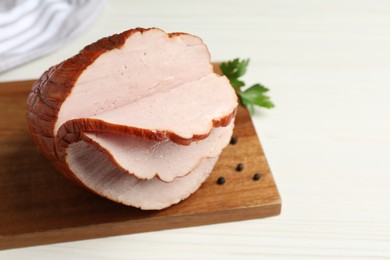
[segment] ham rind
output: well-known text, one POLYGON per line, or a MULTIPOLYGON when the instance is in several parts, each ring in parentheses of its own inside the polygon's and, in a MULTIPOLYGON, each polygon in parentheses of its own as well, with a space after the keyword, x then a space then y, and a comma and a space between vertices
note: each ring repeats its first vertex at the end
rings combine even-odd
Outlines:
POLYGON ((59 171, 73 181, 105 197, 124 204, 146 209, 159 209, 174 204, 187 197, 196 190, 210 173, 220 152, 228 143, 232 130, 237 104, 237 97, 227 78, 213 73, 208 49, 198 37, 183 33, 168 34, 157 28, 147 29, 138 28, 102 39, 86 47, 75 56, 47 70, 34 85, 27 101, 27 120, 32 139, 44 155, 51 160, 59 171), (168 190, 174 191, 171 195, 168 190))
POLYGON ((102 196, 123 204, 128 205, 147 210, 155 210, 162 209, 177 203, 186 198, 196 191, 209 175, 216 162, 218 157, 202 159, 198 166, 185 176, 168 183, 162 181, 156 177, 150 180, 141 180, 124 172, 109 160, 107 156, 88 143, 82 141, 71 144, 67 149, 67 155, 66 160, 72 171, 85 186, 102 196))
POLYGON ((226 127, 214 128, 208 138, 197 142, 193 142, 188 146, 179 145, 170 141, 169 139, 159 142, 145 140, 135 136, 130 136, 107 133, 84 133, 86 142, 94 143, 103 152, 108 156, 111 157, 111 161, 124 171, 140 179, 149 180, 156 177, 165 182, 172 182, 175 178, 184 176, 197 167, 202 159, 207 158, 217 157, 225 146, 229 143, 233 129, 233 122, 226 127))

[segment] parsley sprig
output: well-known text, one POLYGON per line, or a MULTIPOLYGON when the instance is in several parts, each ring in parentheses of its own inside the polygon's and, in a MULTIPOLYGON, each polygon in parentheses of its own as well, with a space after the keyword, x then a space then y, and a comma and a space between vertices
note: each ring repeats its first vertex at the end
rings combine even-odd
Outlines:
POLYGON ((232 86, 235 90, 242 104, 250 109, 251 113, 254 113, 254 106, 264 107, 268 109, 274 107, 273 103, 270 99, 265 93, 269 91, 269 89, 258 83, 251 86, 242 91, 242 87, 246 85, 240 78, 246 73, 249 63, 250 59, 242 59, 236 58, 236 59, 226 62, 220 64, 220 68, 222 72, 229 80, 232 86))

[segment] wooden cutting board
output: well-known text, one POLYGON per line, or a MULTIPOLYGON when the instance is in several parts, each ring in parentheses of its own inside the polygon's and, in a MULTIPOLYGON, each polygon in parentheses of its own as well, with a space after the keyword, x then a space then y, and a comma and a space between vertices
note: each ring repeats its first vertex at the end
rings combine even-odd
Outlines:
POLYGON ((25 118, 25 103, 33 81, 0 83, 0 249, 21 247, 118 235, 185 227, 268 217, 280 214, 281 206, 280 197, 248 112, 241 106, 238 111, 234 133, 238 138, 238 142, 225 148, 212 174, 196 193, 183 202, 161 211, 144 211, 112 202, 71 183, 55 170, 49 161, 40 155, 30 139, 25 118), (216 180, 223 175, 227 182, 223 185, 217 185, 216 180), (244 164, 244 171, 238 172, 234 169, 239 162, 244 164), (261 173, 261 179, 255 182, 252 178, 255 173, 261 173))

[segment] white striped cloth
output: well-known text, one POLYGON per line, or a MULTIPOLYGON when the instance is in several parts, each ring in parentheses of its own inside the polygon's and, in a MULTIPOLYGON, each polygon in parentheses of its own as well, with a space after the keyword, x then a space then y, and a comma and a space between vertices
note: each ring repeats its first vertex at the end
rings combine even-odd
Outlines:
POLYGON ((59 49, 67 43, 87 30, 97 18, 104 6, 105 0, 0 0, 0 73, 59 49))

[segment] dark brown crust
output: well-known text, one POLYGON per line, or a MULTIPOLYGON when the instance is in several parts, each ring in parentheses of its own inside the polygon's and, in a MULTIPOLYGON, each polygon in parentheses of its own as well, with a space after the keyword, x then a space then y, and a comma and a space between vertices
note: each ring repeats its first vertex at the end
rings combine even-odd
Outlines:
MULTIPOLYGON (((189 139, 183 138, 171 132, 165 131, 158 131, 154 132, 147 129, 139 129, 130 127, 108 124, 98 120, 88 119, 77 119, 66 123, 59 129, 58 136, 53 136, 53 131, 58 115, 61 106, 66 99, 70 94, 75 83, 86 68, 90 65, 102 54, 108 51, 121 48, 129 37, 135 33, 142 33, 149 30, 153 30, 157 28, 146 29, 142 28, 137 28, 103 38, 87 46, 76 55, 47 70, 34 84, 31 92, 27 100, 27 113, 26 115, 29 129, 34 142, 45 156, 54 162, 55 166, 67 177, 78 184, 82 184, 68 167, 65 160, 65 148, 72 142, 79 141, 82 137, 80 131, 86 131, 103 132, 112 131, 135 135, 152 140, 161 140, 165 138, 170 138, 173 142, 184 145, 187 145, 194 141, 206 138, 211 132, 202 135, 195 135, 189 139)), ((218 119, 214 119, 212 123, 214 127, 227 126, 235 115, 236 109, 230 114, 218 119)), ((186 33, 170 33, 169 37, 179 36, 186 33)))

